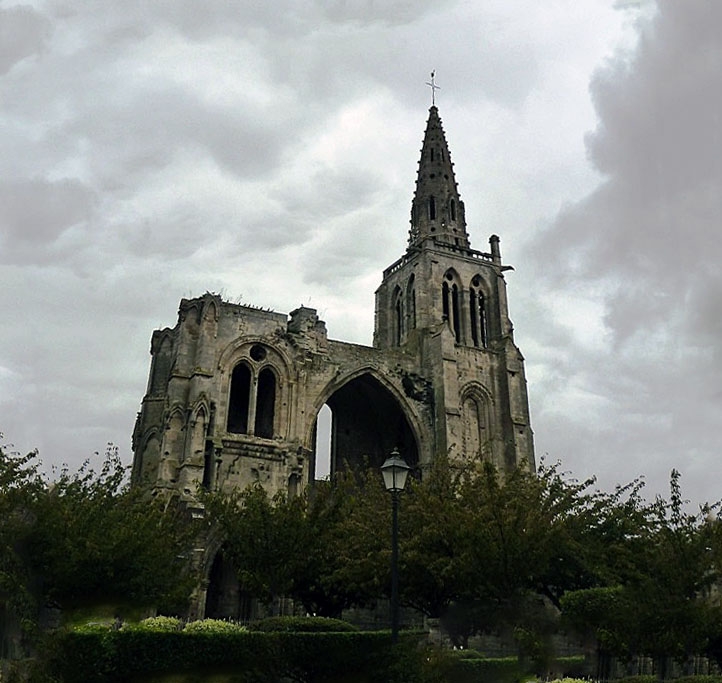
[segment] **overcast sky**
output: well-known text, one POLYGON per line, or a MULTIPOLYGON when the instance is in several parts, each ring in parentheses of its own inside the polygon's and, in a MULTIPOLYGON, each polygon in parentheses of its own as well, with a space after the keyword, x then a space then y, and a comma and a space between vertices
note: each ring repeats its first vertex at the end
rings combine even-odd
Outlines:
POLYGON ((20 451, 38 448, 44 462, 77 465, 112 440, 130 462, 130 434, 147 382, 152 329, 175 325, 180 298, 216 291, 233 300, 286 312, 302 304, 316 307, 334 339, 371 344, 374 294, 383 270, 404 252, 418 156, 430 102, 429 71, 436 69, 437 101, 449 142, 474 248, 487 251, 489 234, 499 234, 504 260, 516 268, 506 275, 517 343, 525 356, 536 450, 580 478, 596 473, 603 489, 645 475, 648 496, 667 491, 669 471, 681 470, 684 495, 696 502, 721 498, 722 348, 722 3, 717 0, 382 0, 205 0, 31 0, 22 4, 0 1, 0 432, 20 451))

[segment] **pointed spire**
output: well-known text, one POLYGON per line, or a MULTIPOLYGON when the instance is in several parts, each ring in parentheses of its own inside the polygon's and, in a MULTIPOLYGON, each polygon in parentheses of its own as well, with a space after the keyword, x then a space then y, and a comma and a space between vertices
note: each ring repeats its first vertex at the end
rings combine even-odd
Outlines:
POLYGON ((437 107, 431 106, 422 147, 415 192, 411 212, 411 228, 409 236, 409 247, 414 247, 431 238, 437 241, 465 248, 470 248, 466 227, 463 203, 460 199, 448 147, 437 107))

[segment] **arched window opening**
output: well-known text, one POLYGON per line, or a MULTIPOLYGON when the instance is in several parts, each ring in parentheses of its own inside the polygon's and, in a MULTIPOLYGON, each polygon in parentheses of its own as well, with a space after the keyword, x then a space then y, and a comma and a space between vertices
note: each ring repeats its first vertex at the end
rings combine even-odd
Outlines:
POLYGON ((331 474, 344 471, 361 472, 370 467, 378 468, 396 446, 412 469, 418 464, 418 449, 415 435, 403 408, 395 396, 370 374, 365 374, 351 380, 335 391, 327 401, 333 412, 332 429, 331 474))
POLYGON ((403 309, 402 302, 399 297, 396 302, 395 311, 395 342, 396 346, 401 345, 403 332, 403 309))
POLYGON ((227 431, 233 433, 248 433, 248 417, 250 400, 251 380, 251 375, 249 367, 243 363, 239 363, 234 369, 232 374, 227 423, 227 431))
POLYGON ((325 403, 319 411, 316 421, 315 457, 314 480, 323 480, 328 479, 331 473, 331 447, 332 427, 333 417, 331 408, 325 403))
POLYGON ((429 219, 431 220, 435 220, 436 218, 436 210, 435 199, 432 195, 429 199, 428 205, 429 209, 429 219))
POLYGON ((149 393, 152 395, 162 394, 166 391, 171 367, 171 359, 169 353, 165 353, 165 348, 161 347, 161 351, 153 357, 151 376, 151 384, 149 393))
POLYGON ((477 292, 471 287, 469 294, 470 310, 471 332, 472 342, 474 346, 479 346, 479 329, 478 331, 479 324, 477 312, 478 311, 477 292))
POLYGON ((276 389, 276 380, 273 371, 269 368, 265 368, 259 373, 258 380, 254 434, 262 438, 273 438, 274 434, 274 421, 276 389))
POLYGON ((442 308, 443 320, 449 320, 450 309, 449 302, 449 294, 450 296, 449 287, 446 281, 442 285, 442 308))
POLYGON ((209 618, 238 620, 247 621, 253 617, 253 602, 249 594, 242 590, 238 581, 236 568, 228 557, 227 549, 225 547, 219 550, 214 560, 208 578, 208 585, 204 617, 209 618))
POLYGON ((416 309, 415 286, 415 276, 412 274, 409 279, 407 286, 407 296, 408 318, 408 325, 409 329, 416 329, 416 309))
POLYGON ((148 439, 144 447, 137 472, 135 473, 140 479, 140 481, 147 483, 154 481, 158 474, 158 469, 160 462, 160 458, 161 444, 159 438, 155 434, 148 439))
POLYGON ((434 162, 434 148, 430 148, 430 161, 434 162))
MULTIPOLYGON (((470 318, 471 324, 471 333, 473 345, 477 347, 487 348, 488 342, 488 337, 487 318, 484 294, 473 285, 469 291, 470 318)), ((476 277, 471 284, 478 286, 480 280, 476 277)))
POLYGON ((449 206, 450 210, 450 217, 452 221, 456 221, 456 210, 455 203, 454 199, 451 199, 450 202, 449 206))
POLYGON ((209 491, 213 490, 215 482, 216 466, 214 449, 212 440, 207 440, 206 447, 204 454, 204 463, 202 485, 203 489, 209 491))
POLYGON ((487 316, 485 303, 485 299, 482 293, 480 291, 478 298, 478 309, 480 326, 481 346, 485 348, 488 346, 488 339, 487 316))
POLYGON ((453 327, 455 338, 457 343, 460 343, 461 339, 461 333, 459 309, 459 291, 457 285, 453 284, 451 292, 452 296, 452 305, 453 327))
POLYGON ((186 456, 195 464, 200 464, 203 459, 205 448, 205 443, 207 427, 205 412, 200 409, 190 423, 190 439, 189 448, 186 456))
POLYGON ((399 346, 403 343, 406 331, 405 314, 404 296, 400 287, 396 286, 393 292, 392 299, 392 317, 393 315, 392 340, 394 345, 399 346))

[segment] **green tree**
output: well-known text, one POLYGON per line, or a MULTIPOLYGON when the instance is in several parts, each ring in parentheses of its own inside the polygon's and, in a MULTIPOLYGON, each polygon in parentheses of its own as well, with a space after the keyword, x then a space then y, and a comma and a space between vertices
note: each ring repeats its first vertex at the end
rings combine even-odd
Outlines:
POLYGON ((217 493, 206 494, 203 499, 207 510, 209 523, 219 525, 226 540, 225 546, 227 554, 237 569, 239 582, 243 588, 269 606, 274 604, 278 598, 292 595, 295 578, 302 572, 309 541, 308 526, 305 521, 304 498, 298 497, 288 500, 281 494, 272 499, 261 486, 252 486, 242 491, 235 491, 228 495, 217 493))
POLYGON ((34 626, 37 609, 37 602, 32 590, 32 578, 27 556, 27 546, 33 530, 35 502, 45 487, 38 473, 37 451, 21 456, 0 444, 0 604, 5 611, 19 619, 24 629, 28 631, 34 626))
POLYGON ((196 579, 190 572, 189 550, 195 531, 190 520, 168 500, 162 504, 129 485, 126 467, 122 464, 116 448, 111 446, 106 453, 100 472, 96 472, 86 463, 76 474, 63 469, 51 480, 39 474, 39 463, 36 451, 24 456, 0 450, 0 509, 3 519, 0 535, 3 550, 0 573, 0 597, 11 612, 36 619, 38 604, 54 604, 65 607, 101 601, 120 601, 137 606, 181 606, 186 603, 196 579))
POLYGON ((653 523, 646 554, 641 554, 638 574, 624 586, 629 594, 629 603, 635 614, 634 649, 663 661, 667 656, 682 660, 690 655, 700 653, 706 644, 710 615, 707 595, 717 576, 711 562, 709 528, 706 522, 709 511, 706 507, 695 513, 686 512, 681 492, 679 471, 673 470, 670 479, 670 501, 658 498, 652 508, 651 519, 653 523))
POLYGON ((636 488, 626 500, 610 496, 606 514, 600 515, 595 546, 606 545, 608 549, 597 573, 597 586, 570 593, 563 598, 562 605, 566 620, 580 630, 596 636, 602 654, 626 657, 637 653, 657 658, 662 676, 667 658, 673 657, 681 661, 704 650, 714 632, 719 609, 708 597, 718 575, 714 558, 716 524, 708 518, 710 511, 707 505, 695 513, 687 512, 681 493, 679 473, 673 469, 670 479, 670 500, 659 497, 650 505, 642 501, 636 488))
POLYGON ((227 494, 213 493, 203 495, 209 525, 218 525, 225 542, 225 549, 236 568, 240 586, 268 605, 274 605, 279 597, 292 597, 302 603, 308 612, 324 616, 338 616, 345 607, 367 604, 384 594, 388 573, 389 552, 388 525, 379 521, 379 515, 388 516, 380 507, 388 505, 379 477, 369 485, 367 473, 352 475, 341 473, 328 482, 317 482, 302 495, 290 498, 280 494, 272 498, 258 485, 227 494))
POLYGON ((328 481, 317 481, 308 492, 306 517, 311 540, 307 548, 305 571, 296 583, 295 596, 302 601, 309 612, 325 616, 339 616, 344 608, 356 606, 367 606, 386 593, 389 581, 390 545, 390 502, 384 489, 378 472, 367 471, 355 474, 340 472, 328 481))

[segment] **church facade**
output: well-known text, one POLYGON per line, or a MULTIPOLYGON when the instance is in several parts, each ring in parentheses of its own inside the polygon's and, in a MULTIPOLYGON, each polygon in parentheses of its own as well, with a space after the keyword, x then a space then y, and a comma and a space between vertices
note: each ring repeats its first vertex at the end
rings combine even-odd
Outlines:
POLYGON ((272 494, 282 490, 292 495, 313 483, 316 476, 317 417, 324 404, 331 409, 330 470, 380 465, 395 447, 419 475, 440 453, 456 459, 486 458, 502 469, 535 466, 523 357, 515 344, 507 307, 506 286, 498 236, 490 237, 488 253, 472 249, 449 150, 436 106, 431 107, 424 137, 412 205, 408 245, 404 254, 386 269, 376 293, 374 342, 370 347, 328 339, 326 326, 314 309, 301 306, 288 315, 225 301, 215 293, 181 301, 176 326, 153 332, 149 382, 133 434, 133 483, 192 501, 199 486, 224 492, 258 482, 272 494))

